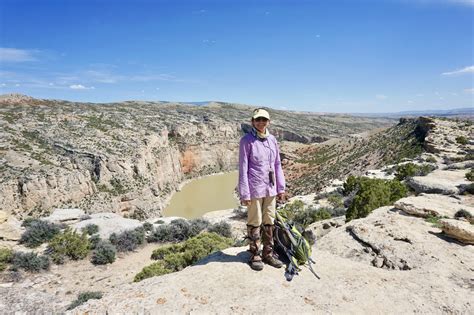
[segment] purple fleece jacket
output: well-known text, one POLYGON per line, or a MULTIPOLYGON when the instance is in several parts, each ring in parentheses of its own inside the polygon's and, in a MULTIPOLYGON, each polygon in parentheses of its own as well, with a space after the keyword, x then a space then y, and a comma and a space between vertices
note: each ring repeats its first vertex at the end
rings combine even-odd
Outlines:
POLYGON ((252 133, 248 133, 240 140, 239 159, 239 194, 241 200, 248 200, 257 198, 261 198, 269 196, 274 196, 285 191, 285 180, 281 164, 279 147, 276 138, 271 134, 263 141, 259 139, 252 133), (269 171, 273 171, 274 175, 274 185, 270 184, 269 171))

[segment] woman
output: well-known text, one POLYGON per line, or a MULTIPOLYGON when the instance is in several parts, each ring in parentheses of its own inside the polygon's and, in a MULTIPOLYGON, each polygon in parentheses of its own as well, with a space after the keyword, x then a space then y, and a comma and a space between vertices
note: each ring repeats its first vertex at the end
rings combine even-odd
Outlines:
POLYGON ((276 268, 282 267, 282 262, 276 258, 273 249, 273 238, 276 198, 283 199, 285 195, 285 179, 281 165, 279 148, 276 138, 270 134, 267 128, 270 123, 270 115, 264 108, 254 110, 251 121, 253 129, 241 139, 239 154, 239 193, 242 205, 247 206, 248 211, 247 226, 248 237, 250 241, 250 251, 252 255, 249 264, 253 270, 262 270, 264 262, 276 268), (263 223, 263 253, 259 251, 262 225, 263 223))

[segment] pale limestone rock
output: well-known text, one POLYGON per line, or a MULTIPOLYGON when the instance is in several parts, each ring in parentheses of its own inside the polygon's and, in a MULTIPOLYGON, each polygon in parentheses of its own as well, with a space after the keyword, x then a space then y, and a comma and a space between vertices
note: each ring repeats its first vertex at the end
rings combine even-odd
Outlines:
POLYGON ((468 222, 459 220, 449 219, 443 219, 439 221, 441 223, 443 232, 449 236, 458 240, 464 243, 474 245, 474 225, 468 222))
POLYGON ((468 170, 434 170, 434 171, 425 176, 417 176, 407 179, 407 184, 411 187, 418 193, 436 193, 448 195, 451 194, 458 194, 463 191, 463 187, 471 183, 464 177, 468 170))
POLYGON ((5 211, 1 211, 0 209, 0 224, 6 222, 9 216, 5 211))
POLYGON ((438 236, 440 230, 422 219, 406 215, 389 206, 374 210, 367 218, 352 220, 341 227, 333 230, 319 240, 319 248, 330 252, 341 257, 371 265, 380 265, 380 259, 384 259, 382 268, 400 270, 423 270, 427 265, 437 264, 439 268, 444 268, 450 254, 454 250, 461 260, 474 261, 474 249, 464 249, 447 242, 438 236))
POLYGON ((325 235, 329 233, 332 229, 338 228, 345 224, 345 216, 339 216, 341 217, 336 217, 329 219, 324 220, 313 223, 306 228, 306 230, 309 230, 313 232, 316 237, 317 241, 325 235))
POLYGON ((84 220, 77 223, 73 225, 73 228, 80 230, 89 224, 95 224, 100 228, 98 233, 102 239, 108 239, 112 233, 120 233, 126 230, 131 230, 136 228, 142 226, 141 222, 137 220, 124 218, 117 214, 113 213, 99 213, 95 214, 91 214, 89 219, 84 220))
POLYGON ((85 213, 82 209, 74 208, 58 208, 54 209, 51 215, 43 218, 41 219, 43 220, 56 223, 63 223, 70 224, 78 222, 82 219, 80 218, 85 215, 85 213))
POLYGON ((412 196, 403 198, 394 203, 394 207, 412 215, 423 217, 434 216, 453 218, 456 212, 462 209, 464 209, 474 215, 474 208, 463 203, 462 201, 455 198, 444 195, 432 194, 422 194, 417 196, 412 196))
POLYGON ((15 218, 10 216, 7 220, 0 224, 0 240, 7 241, 16 241, 20 240, 23 229, 22 229, 20 221, 15 218))

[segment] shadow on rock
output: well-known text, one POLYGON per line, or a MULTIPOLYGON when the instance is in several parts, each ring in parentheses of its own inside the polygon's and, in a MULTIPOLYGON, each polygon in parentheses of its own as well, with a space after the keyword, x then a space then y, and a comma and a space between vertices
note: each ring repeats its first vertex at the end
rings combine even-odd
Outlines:
POLYGON ((464 247, 465 246, 470 246, 469 244, 465 244, 451 237, 450 237, 442 232, 436 232, 431 231, 427 232, 429 233, 436 236, 445 241, 449 243, 451 243, 459 245, 464 247))
POLYGON ((212 254, 202 259, 193 265, 204 265, 213 262, 219 262, 223 263, 238 262, 247 264, 250 258, 251 253, 246 250, 244 250, 235 255, 230 255, 220 251, 212 254))

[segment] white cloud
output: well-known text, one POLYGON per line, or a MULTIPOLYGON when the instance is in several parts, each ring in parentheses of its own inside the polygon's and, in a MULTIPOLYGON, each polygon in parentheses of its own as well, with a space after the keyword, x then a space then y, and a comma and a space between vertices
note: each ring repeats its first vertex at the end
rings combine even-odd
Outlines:
POLYGON ((70 85, 69 88, 78 90, 95 89, 95 87, 91 86, 92 87, 87 87, 83 85, 79 84, 72 84, 74 85, 70 85))
POLYGON ((445 72, 441 74, 443 75, 457 75, 467 73, 474 73, 474 66, 468 66, 462 69, 454 70, 455 71, 445 72))
POLYGON ((12 48, 0 48, 0 61, 5 62, 18 62, 35 61, 36 59, 33 55, 36 51, 20 49, 12 48))
POLYGON ((375 97, 380 100, 384 100, 388 98, 386 95, 381 94, 377 94, 375 97))
POLYGON ((474 94, 474 88, 467 88, 469 89, 464 89, 464 92, 467 93, 474 94))

